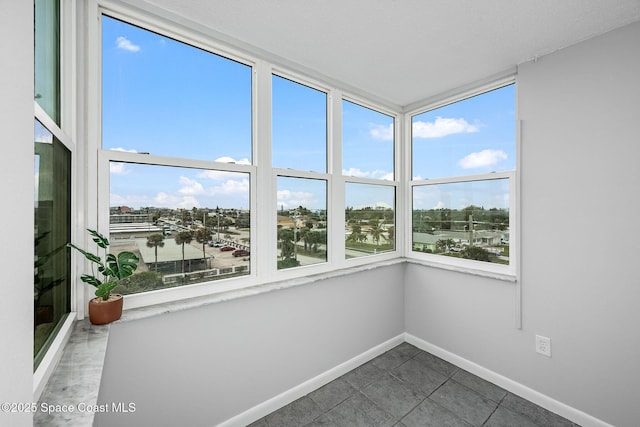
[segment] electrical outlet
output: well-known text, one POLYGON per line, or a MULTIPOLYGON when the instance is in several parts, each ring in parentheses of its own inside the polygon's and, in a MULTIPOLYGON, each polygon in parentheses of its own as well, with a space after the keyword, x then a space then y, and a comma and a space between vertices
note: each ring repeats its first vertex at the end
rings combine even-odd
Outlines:
POLYGON ((545 356, 550 357, 551 357, 551 339, 547 337, 536 335, 535 339, 536 347, 536 352, 545 356))

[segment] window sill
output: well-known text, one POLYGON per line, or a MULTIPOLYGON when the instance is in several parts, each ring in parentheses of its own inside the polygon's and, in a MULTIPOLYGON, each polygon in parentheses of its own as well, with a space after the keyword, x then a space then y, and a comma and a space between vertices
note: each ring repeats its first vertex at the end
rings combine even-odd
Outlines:
POLYGON ((404 260, 408 263, 431 267, 439 269, 452 271, 482 277, 515 283, 517 282, 517 278, 515 274, 508 274, 495 272, 484 270, 452 265, 414 258, 405 258, 404 260))
MULTIPOLYGON (((34 415, 34 426, 44 426, 48 427, 77 425, 78 426, 93 425, 95 413, 90 408, 97 408, 99 392, 109 333, 111 325, 92 325, 87 318, 75 322, 70 338, 64 350, 60 361, 51 376, 38 403, 38 410, 34 415), (50 410, 41 412, 42 405, 50 410)), ((398 258, 391 260, 328 272, 310 276, 254 286, 238 290, 222 292, 210 295, 126 310, 116 323, 132 321, 190 309, 265 293, 314 283, 323 280, 402 263, 405 259, 398 258)))
POLYGON ((279 280, 275 282, 261 284, 235 290, 231 290, 197 297, 129 309, 124 311, 120 320, 114 323, 133 321, 169 313, 192 309, 218 303, 252 296, 279 290, 305 285, 332 278, 392 265, 404 263, 405 258, 395 258, 390 260, 366 264, 358 266, 291 279, 279 280))
MULTIPOLYGON (((110 328, 110 325, 99 326, 90 324, 88 319, 76 321, 61 359, 50 378, 38 403, 38 410, 43 404, 47 408, 54 404, 50 411, 37 411, 34 415, 34 426, 45 426, 50 427, 76 425, 81 426, 93 424, 95 414, 90 409, 98 406, 98 397, 110 328), (73 412, 59 410, 65 408, 72 408, 73 412)), ((457 271, 511 282, 515 282, 515 277, 444 265, 426 261, 406 258, 396 258, 389 260, 342 269, 299 278, 258 285, 246 288, 182 300, 125 310, 120 320, 113 323, 129 322, 175 312, 183 311, 218 303, 262 294, 274 291, 311 284, 324 280, 393 265, 408 263, 457 271)))
POLYGON ((75 425, 80 426, 93 425, 94 413, 90 411, 97 403, 109 332, 109 325, 101 326, 91 325, 88 319, 76 321, 59 363, 55 368, 47 383, 38 403, 38 410, 34 415, 33 426, 66 426, 75 425))

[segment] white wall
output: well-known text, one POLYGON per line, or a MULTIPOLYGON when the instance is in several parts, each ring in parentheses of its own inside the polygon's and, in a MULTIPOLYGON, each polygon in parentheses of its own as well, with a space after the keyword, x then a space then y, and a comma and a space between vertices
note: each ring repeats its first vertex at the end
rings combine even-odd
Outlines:
POLYGON ((638 396, 640 349, 640 287, 638 221, 640 210, 640 22, 557 52, 521 66, 518 77, 519 114, 522 121, 522 164, 521 169, 523 330, 514 329, 515 294, 511 284, 413 265, 407 265, 406 288, 406 325, 408 333, 507 377, 587 414, 616 426, 637 426, 640 415, 638 396), (552 359, 534 353, 534 338, 537 333, 552 338, 552 359))
POLYGON ((136 412, 127 414, 98 414, 96 426, 184 425, 216 425, 327 371, 404 332, 404 265, 398 264, 311 284, 137 321, 113 324, 111 329, 99 399, 100 403, 135 402, 136 412))
MULTIPOLYGON (((0 268, 3 273, 0 306, 0 402, 31 402, 33 390, 33 195, 34 166, 33 153, 34 118, 33 95, 33 3, 28 1, 2 3, 3 11, 0 15, 0 53, 2 57, 0 69, 0 121, 2 130, 0 164, 0 196, 3 201, 0 211, 0 223, 2 227, 2 243, 0 247, 0 268), (10 7, 11 13, 3 12, 10 7), (26 191, 15 191, 22 187, 26 191)), ((29 413, 13 414, 0 411, 0 425, 32 426, 32 417, 29 413)))

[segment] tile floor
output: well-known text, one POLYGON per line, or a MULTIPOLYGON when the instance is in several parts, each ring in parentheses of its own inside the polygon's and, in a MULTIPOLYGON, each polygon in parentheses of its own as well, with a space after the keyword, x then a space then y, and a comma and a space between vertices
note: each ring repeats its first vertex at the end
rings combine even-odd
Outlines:
POLYGON ((559 426, 577 427, 577 425, 443 360, 406 343, 405 342, 328 384, 253 423, 250 427, 324 426, 365 427, 386 426, 409 427, 425 426, 444 427, 450 426, 523 427, 559 426))

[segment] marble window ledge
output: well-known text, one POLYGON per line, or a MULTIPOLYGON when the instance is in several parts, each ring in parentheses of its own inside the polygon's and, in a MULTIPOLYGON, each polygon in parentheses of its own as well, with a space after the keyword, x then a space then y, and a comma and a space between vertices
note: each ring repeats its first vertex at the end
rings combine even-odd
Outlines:
MULTIPOLYGON (((37 411, 34 415, 34 426, 53 427, 80 427, 93 425, 94 414, 90 409, 98 406, 98 397, 110 328, 110 325, 91 325, 87 318, 75 322, 70 338, 64 349, 61 359, 48 381, 38 403, 38 408, 43 404, 74 408, 73 412, 53 410, 49 412, 37 411)), ((323 280, 401 263, 406 261, 401 258, 304 277, 271 283, 199 297, 125 310, 120 320, 114 323, 132 321, 190 309, 293 287, 310 284, 323 280)))
POLYGON ((51 426, 80 427, 93 425, 94 413, 89 409, 97 403, 98 396, 109 332, 109 325, 91 325, 88 319, 76 321, 59 362, 48 381, 38 403, 38 409, 43 404, 55 409, 48 411, 37 410, 34 415, 33 425, 47 427, 51 426), (73 412, 68 411, 72 408, 73 412))

